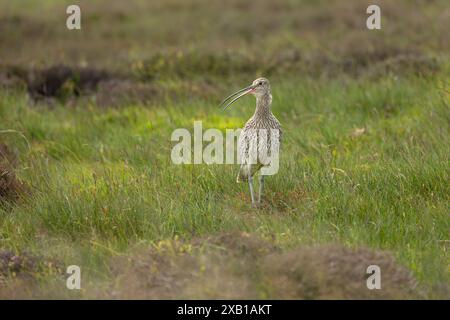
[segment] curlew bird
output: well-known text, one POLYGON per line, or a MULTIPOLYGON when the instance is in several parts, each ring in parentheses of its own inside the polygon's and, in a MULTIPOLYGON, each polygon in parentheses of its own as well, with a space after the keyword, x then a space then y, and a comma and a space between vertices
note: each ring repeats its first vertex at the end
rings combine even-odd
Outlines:
POLYGON ((237 182, 248 181, 251 196, 252 206, 260 206, 264 187, 264 169, 268 169, 275 165, 278 170, 278 155, 281 139, 281 125, 271 111, 272 95, 269 81, 265 78, 257 78, 251 85, 236 92, 224 99, 221 104, 224 110, 244 95, 251 94, 256 97, 256 108, 254 114, 246 123, 239 136, 238 143, 238 158, 241 165, 237 178, 237 182), (253 177, 259 170, 259 188, 258 201, 255 201, 253 185, 253 177))

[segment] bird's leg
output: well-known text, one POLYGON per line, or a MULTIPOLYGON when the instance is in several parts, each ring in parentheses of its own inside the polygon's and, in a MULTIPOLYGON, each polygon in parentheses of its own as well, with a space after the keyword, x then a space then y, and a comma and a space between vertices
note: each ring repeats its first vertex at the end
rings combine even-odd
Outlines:
POLYGON ((259 193, 258 202, 261 203, 262 199, 263 189, 264 191, 264 178, 265 176, 261 174, 259 176, 259 193))
POLYGON ((250 174, 249 173, 248 179, 249 187, 251 195, 252 206, 254 206, 255 205, 254 194, 253 186, 252 182, 252 178, 250 174))

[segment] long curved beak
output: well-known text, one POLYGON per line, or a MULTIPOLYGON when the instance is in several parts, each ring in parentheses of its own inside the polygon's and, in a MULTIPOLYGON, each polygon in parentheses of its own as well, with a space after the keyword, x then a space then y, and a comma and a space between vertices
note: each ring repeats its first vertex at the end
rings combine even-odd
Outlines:
POLYGON ((245 95, 249 93, 253 90, 255 86, 253 85, 251 85, 247 87, 239 90, 226 98, 221 102, 220 106, 221 108, 224 104, 225 106, 221 109, 224 110, 228 108, 228 107, 240 98, 245 95), (231 100, 231 101, 228 100, 232 99, 231 100), (226 102, 229 101, 228 103, 226 102))

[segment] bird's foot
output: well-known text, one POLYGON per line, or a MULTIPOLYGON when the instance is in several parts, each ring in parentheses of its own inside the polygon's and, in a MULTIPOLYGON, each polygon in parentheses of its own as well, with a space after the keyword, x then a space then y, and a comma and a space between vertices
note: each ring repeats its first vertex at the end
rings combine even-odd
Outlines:
POLYGON ((253 208, 260 208, 262 206, 261 202, 253 202, 252 205, 253 208))

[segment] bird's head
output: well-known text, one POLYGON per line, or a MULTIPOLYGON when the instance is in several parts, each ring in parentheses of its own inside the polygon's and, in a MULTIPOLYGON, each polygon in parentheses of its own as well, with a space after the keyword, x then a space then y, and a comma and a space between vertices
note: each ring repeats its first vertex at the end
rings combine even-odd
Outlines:
POLYGON ((258 98, 262 97, 270 93, 270 84, 268 79, 262 77, 253 81, 253 83, 249 86, 239 90, 234 93, 226 98, 222 101, 221 106, 225 105, 223 109, 229 108, 228 107, 240 98, 247 94, 251 94, 258 98))
POLYGON ((255 80, 254 80, 252 84, 253 88, 252 92, 249 93, 253 94, 256 97, 260 97, 270 93, 270 84, 268 79, 262 77, 255 80))

